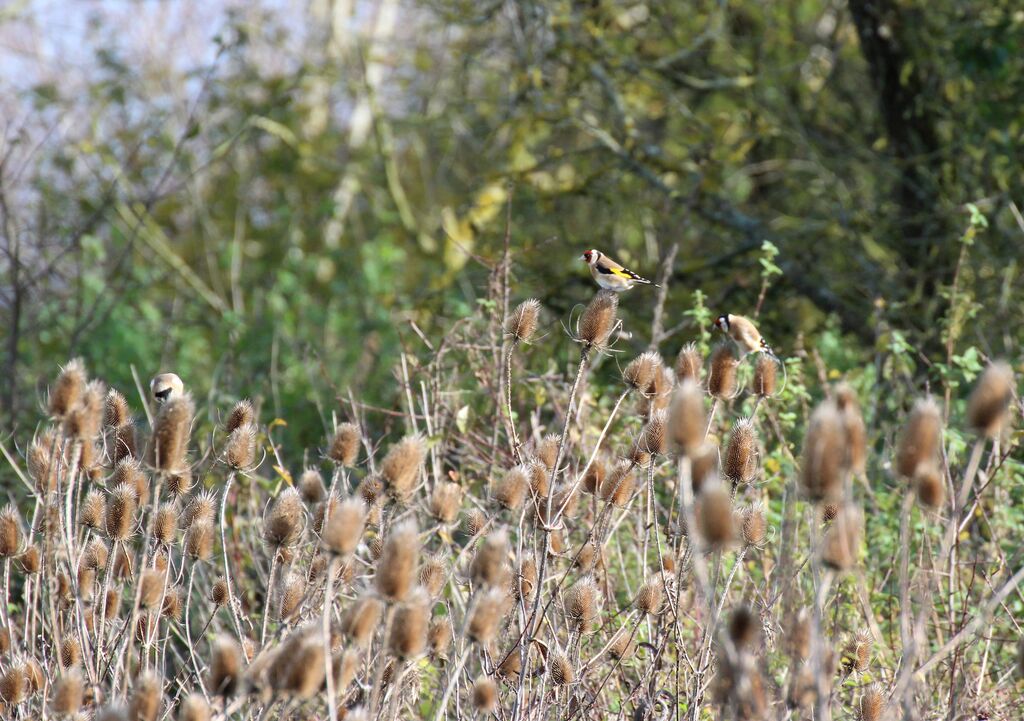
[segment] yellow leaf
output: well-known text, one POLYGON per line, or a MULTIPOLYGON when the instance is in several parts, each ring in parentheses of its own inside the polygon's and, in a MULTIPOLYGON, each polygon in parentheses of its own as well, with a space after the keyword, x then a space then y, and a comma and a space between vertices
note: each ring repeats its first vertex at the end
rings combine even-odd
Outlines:
POLYGON ((280 418, 276 418, 268 424, 268 430, 278 426, 282 426, 287 427, 287 422, 280 418))
POLYGON ((274 465, 273 468, 278 474, 289 486, 294 485, 293 479, 290 473, 285 469, 277 465, 274 465))

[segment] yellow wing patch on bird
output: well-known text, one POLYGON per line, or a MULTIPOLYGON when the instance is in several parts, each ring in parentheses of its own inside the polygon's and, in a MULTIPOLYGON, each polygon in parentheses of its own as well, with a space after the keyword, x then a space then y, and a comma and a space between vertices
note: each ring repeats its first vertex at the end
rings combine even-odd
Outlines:
POLYGON ((627 269, 623 268, 609 268, 612 274, 628 280, 635 280, 639 278, 637 274, 627 269))

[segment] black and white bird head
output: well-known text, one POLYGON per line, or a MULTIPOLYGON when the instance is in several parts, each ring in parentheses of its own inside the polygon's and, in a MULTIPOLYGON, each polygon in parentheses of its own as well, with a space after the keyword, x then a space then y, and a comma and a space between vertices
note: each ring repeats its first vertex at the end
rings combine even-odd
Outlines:
POLYGON ((164 403, 172 398, 181 395, 184 391, 183 384, 179 376, 173 373, 163 373, 154 377, 151 381, 150 387, 152 396, 157 403, 164 403))
POLYGON ((595 265, 603 254, 599 251, 594 249, 584 251, 584 252, 579 258, 584 261, 589 265, 595 265))
POLYGON ((730 322, 728 314, 723 314, 718 317, 714 322, 714 327, 715 327, 727 333, 730 331, 730 322))

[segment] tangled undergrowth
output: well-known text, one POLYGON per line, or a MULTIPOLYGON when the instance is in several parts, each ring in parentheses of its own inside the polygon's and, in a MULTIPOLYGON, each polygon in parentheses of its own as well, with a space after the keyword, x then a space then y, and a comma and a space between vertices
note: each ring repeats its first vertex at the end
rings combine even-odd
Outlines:
MULTIPOLYGON (((187 390, 160 402, 89 379, 82 361, 70 361, 49 385, 43 423, 20 452, 2 448, 17 484, 0 519, 4 601, 0 621, 0 706, 4 718, 133 719, 533 719, 1018 718, 1023 703, 1017 661, 1024 557, 1012 535, 1021 488, 1011 417, 1020 410, 1011 368, 992 360, 967 393, 954 386, 905 398, 903 418, 883 419, 878 398, 900 390, 869 373, 833 385, 818 354, 798 348, 784 363, 765 352, 741 357, 728 343, 710 347, 706 334, 679 349, 652 348, 623 364, 618 389, 605 383, 625 346, 615 295, 599 292, 560 335, 536 300, 509 308, 507 265, 496 272, 492 302, 425 351, 400 358, 398 406, 381 411, 339 397, 341 417, 319 450, 281 448, 260 409, 248 401, 199 408, 187 390), (531 361, 534 344, 559 345, 558 363, 539 369, 531 361)), ((199 395, 202 379, 185 379, 199 395)))

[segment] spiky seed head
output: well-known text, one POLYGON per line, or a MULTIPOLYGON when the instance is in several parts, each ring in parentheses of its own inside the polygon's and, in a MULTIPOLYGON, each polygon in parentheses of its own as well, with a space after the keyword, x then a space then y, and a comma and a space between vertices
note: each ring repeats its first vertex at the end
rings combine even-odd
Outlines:
POLYGON ((843 480, 844 458, 846 454, 846 441, 841 416, 834 402, 825 399, 816 409, 811 416, 805 437, 801 478, 804 491, 811 500, 817 501, 835 502, 840 499, 843 489, 843 480))
POLYGON ((540 461, 548 471, 552 470, 557 462, 558 450, 561 438, 559 434, 553 433, 545 435, 537 445, 535 453, 536 459, 540 461))
POLYGON ((718 399, 727 399, 732 397, 736 391, 738 360, 735 355, 732 344, 721 344, 713 350, 710 361, 710 368, 708 378, 708 391, 711 396, 718 399))
POLYGON ((1000 432, 1006 420, 1015 389, 1013 372, 1009 364, 1002 361, 997 361, 990 364, 983 373, 972 392, 967 405, 967 419, 971 427, 978 433, 992 438, 1000 432))
POLYGON ((166 574, 159 570, 151 568, 144 571, 141 577, 141 592, 140 597, 142 606, 147 609, 154 609, 159 602, 165 586, 166 574))
POLYGON ((118 429, 123 427, 131 421, 131 412, 126 399, 123 394, 115 389, 109 389, 104 400, 104 424, 107 428, 114 429, 118 429))
POLYGON ((427 631, 430 619, 430 608, 429 601, 425 593, 418 590, 413 593, 403 602, 396 607, 389 642, 389 651, 399 659, 406 660, 420 656, 425 650, 427 639, 427 631))
POLYGON ((390 495, 400 502, 406 502, 413 494, 422 468, 426 450, 425 442, 419 434, 405 437, 391 447, 381 464, 381 473, 390 495))
POLYGON ((643 429, 640 439, 640 444, 644 450, 653 456, 664 456, 668 451, 667 413, 663 410, 653 411, 643 429))
POLYGON ((515 342, 527 342, 531 339, 537 328, 541 304, 537 299, 529 299, 519 304, 508 317, 505 324, 505 333, 512 337, 515 342))
POLYGON ((430 511, 432 516, 439 521, 446 524, 453 523, 457 518, 463 498, 463 488, 456 482, 442 482, 437 484, 431 496, 430 503, 430 511))
POLYGON ((231 468, 237 470, 249 468, 254 464, 256 452, 256 438, 257 434, 256 427, 250 423, 245 423, 233 429, 228 436, 224 451, 224 461, 231 468))
POLYGON ((506 473, 495 485, 493 496, 496 502, 504 508, 514 510, 521 506, 529 489, 529 477, 522 466, 515 466, 506 473))
POLYGON ((680 383, 690 380, 699 384, 701 379, 701 373, 703 366, 703 359, 697 347, 696 343, 691 342, 683 346, 680 350, 675 363, 675 373, 677 381, 680 383))
POLYGON ((730 640, 740 650, 750 650, 754 645, 758 637, 760 629, 759 621, 752 611, 745 605, 740 605, 731 613, 728 624, 727 631, 730 640))
POLYGON ((548 493, 550 472, 548 468, 540 461, 536 459, 532 459, 525 464, 525 469, 529 477, 530 489, 533 494, 540 498, 546 498, 548 493))
POLYGON ((35 485, 36 489, 44 493, 55 490, 57 477, 61 462, 59 442, 54 434, 47 432, 34 439, 29 447, 27 455, 27 466, 29 474, 35 485))
POLYGON ((366 521, 366 508, 361 499, 352 498, 341 502, 329 517, 321 537, 322 544, 330 552, 340 555, 349 555, 355 551, 362 537, 366 521))
POLYGON ((896 468, 899 474, 907 478, 912 478, 918 466, 924 463, 931 462, 937 457, 941 442, 942 424, 941 413, 936 403, 930 398, 923 398, 916 402, 911 412, 901 436, 896 457, 896 468))
POLYGON ((881 721, 886 705, 885 697, 880 685, 874 682, 864 690, 858 705, 858 721, 881 721))
POLYGON ((39 572, 41 568, 41 553, 39 547, 34 544, 29 544, 19 557, 19 564, 23 573, 31 575, 39 572))
POLYGON ((297 484, 301 496, 303 500, 307 505, 312 506, 324 500, 326 496, 326 490, 324 482, 320 472, 312 468, 307 468, 301 475, 297 484))
POLYGON ((241 399, 233 407, 225 421, 224 429, 228 435, 232 434, 237 429, 247 425, 251 425, 255 423, 255 411, 253 405, 249 399, 241 399))
POLYGON ((505 589, 491 588, 477 594, 472 602, 466 625, 465 633, 468 640, 486 647, 490 644, 497 632, 508 605, 508 597, 505 589))
POLYGON ((415 583, 417 555, 420 547, 417 527, 414 521, 408 520, 394 527, 385 540, 375 576, 375 585, 379 593, 389 601, 399 601, 404 600, 415 583))
POLYGON ((863 517, 859 509, 852 504, 843 504, 839 509, 838 513, 827 530, 823 540, 821 554, 822 561, 835 571, 842 572, 850 570, 858 560, 862 535, 863 523, 863 517))
POLYGON ((763 543, 766 535, 767 525, 764 506, 759 502, 744 508, 740 514, 739 521, 740 534, 745 547, 760 547, 763 543))
POLYGON ((185 550, 188 557, 194 560, 207 561, 212 555, 215 533, 214 524, 209 520, 200 520, 193 523, 188 529, 185 535, 185 550))
POLYGON ((845 463, 847 467, 855 473, 862 473, 865 469, 867 453, 867 434, 856 392, 849 384, 844 382, 837 385, 834 391, 836 405, 839 410, 846 439, 846 454, 845 463))
POLYGON ((196 523, 213 521, 217 505, 217 497, 213 491, 204 490, 193 496, 189 501, 181 515, 180 526, 185 529, 189 528, 196 523))
POLYGON ((117 485, 107 499, 105 511, 105 528, 108 538, 122 542, 132 534, 134 523, 134 516, 137 506, 137 500, 136 489, 126 484, 117 485))
POLYGON ((600 596, 596 585, 590 577, 584 577, 565 592, 564 603, 566 618, 571 628, 580 633, 585 633, 589 632, 598 615, 600 596))
POLYGON ((138 444, 136 434, 136 428, 134 423, 130 421, 115 430, 112 441, 111 456, 112 460, 115 464, 125 459, 138 457, 138 444))
POLYGON ((105 568, 109 555, 109 551, 103 540, 97 537, 93 537, 87 544, 82 560, 83 565, 95 569, 105 568))
POLYGON ((770 397, 774 395, 777 389, 777 380, 778 362, 775 357, 767 353, 757 353, 752 383, 752 392, 759 397, 770 397))
POLYGON ((227 581, 222 577, 216 579, 211 587, 210 596, 210 601, 217 607, 221 607, 226 605, 230 599, 227 581))
POLYGON ((293 620, 299 610, 306 586, 304 577, 298 574, 290 573, 279 586, 279 595, 277 601, 276 616, 279 621, 293 620))
POLYGON ((159 678, 152 671, 145 671, 136 679, 129 704, 129 714, 136 721, 155 721, 159 713, 162 697, 162 684, 159 678))
POLYGON ((584 475, 582 483, 582 487, 585 492, 592 494, 596 494, 598 490, 602 485, 606 475, 606 466, 604 460, 600 457, 596 457, 591 464, 584 475))
POLYGON ((357 460, 361 441, 361 433, 357 425, 345 422, 339 425, 330 440, 327 456, 336 464, 350 468, 357 460))
POLYGON ((485 587, 498 587, 506 574, 506 560, 508 553, 508 537, 506 531, 500 530, 487 536, 481 544, 470 565, 470 575, 474 585, 485 587))
POLYGON ((941 507, 945 499, 946 493, 945 476, 936 464, 931 462, 927 462, 919 465, 913 476, 913 483, 917 496, 918 502, 924 507, 934 511, 941 507))
POLYGON ((548 666, 549 672, 552 682, 555 686, 568 685, 574 681, 575 677, 575 673, 569 660, 565 654, 559 651, 554 651, 549 653, 548 666))
POLYGON ((186 467, 173 471, 167 472, 164 481, 164 487, 172 498, 178 498, 189 492, 193 486, 193 479, 191 469, 186 467))
POLYGON ((430 655, 435 659, 447 660, 448 656, 448 650, 451 644, 452 638, 452 626, 447 616, 437 616, 432 619, 429 625, 427 633, 427 642, 430 655))
POLYGON ((209 706, 204 698, 201 694, 191 693, 183 700, 179 706, 176 721, 210 721, 211 717, 211 711, 209 706))
POLYGON ((626 460, 620 460, 606 477, 601 489, 601 495, 602 499, 618 507, 625 507, 632 496, 635 486, 635 475, 632 463, 626 460))
POLYGON ((518 683, 519 678, 522 667, 521 647, 517 645, 508 652, 497 657, 502 659, 497 669, 497 675, 511 683, 518 683))
POLYGON ((651 455, 644 446, 643 439, 643 429, 631 445, 629 455, 626 457, 631 465, 640 468, 646 468, 651 462, 651 455))
POLYGON ((60 418, 66 415, 77 403, 85 391, 86 381, 86 370, 83 362, 79 357, 70 361, 61 369, 49 394, 48 409, 51 416, 60 418))
POLYGON ((863 673, 869 668, 871 658, 873 642, 870 633, 861 629, 845 646, 840 659, 845 673, 849 674, 854 672, 863 673))
POLYGON ((493 680, 484 676, 480 676, 475 681, 472 688, 472 704, 479 714, 490 714, 497 708, 498 696, 498 691, 497 686, 493 680))
POLYGON ((517 576, 518 582, 515 589, 518 596, 524 599, 531 598, 533 590, 536 586, 537 574, 537 568, 536 563, 533 558, 524 558, 519 565, 517 576))
POLYGON ((733 426, 725 454, 724 473, 734 484, 747 483, 754 479, 757 471, 757 433, 752 419, 746 417, 736 422, 733 426))
POLYGON ((464 525, 465 531, 468 536, 473 537, 479 534, 487 524, 487 519, 483 512, 478 509, 471 509, 466 512, 464 519, 464 525))
POLYGON ((53 713, 59 716, 69 717, 77 713, 82 706, 84 695, 84 681, 80 668, 68 669, 57 681, 52 691, 51 708, 53 713))
POLYGON ((173 504, 165 503, 160 506, 157 512, 154 523, 154 538, 158 543, 166 546, 173 544, 178 521, 178 510, 173 504))
POLYGON ((66 436, 84 443, 89 443, 98 435, 102 422, 104 410, 104 388, 97 380, 87 383, 78 401, 63 417, 63 429, 66 436))
POLYGON ((648 351, 634 358, 623 370, 623 380, 629 389, 644 391, 651 383, 655 373, 659 371, 663 365, 662 357, 656 352, 648 351))
POLYGON ((610 336, 616 325, 618 301, 617 295, 611 291, 600 290, 591 301, 583 312, 578 322, 577 333, 580 341, 587 348, 603 348, 607 343, 610 336))
POLYGON ((719 549, 731 544, 735 537, 735 532, 731 497, 728 491, 719 483, 707 483, 701 490, 696 502, 695 515, 698 529, 704 542, 713 549, 719 549))
POLYGON ((608 654, 613 660, 620 661, 628 659, 634 652, 636 648, 635 641, 631 638, 631 634, 628 628, 622 627, 617 631, 608 647, 608 654))
POLYGON ((659 613, 662 602, 663 594, 663 588, 660 579, 656 578, 649 578, 640 588, 637 593, 635 601, 635 605, 642 613, 655 615, 659 613))
POLYGON ((688 380, 677 386, 668 416, 668 429, 669 435, 676 446, 685 454, 689 454, 703 443, 706 427, 706 423, 703 394, 695 382, 688 380))
POLYGON ((579 507, 579 493, 577 488, 567 483, 558 485, 552 494, 552 499, 553 509, 563 509, 563 517, 568 518, 574 518, 579 507))
POLYGON ((443 557, 430 555, 426 558, 420 567, 418 573, 418 580, 419 584, 431 599, 435 599, 439 597, 447 580, 447 569, 443 557))
POLYGON ((211 694, 227 697, 235 695, 239 690, 242 684, 243 666, 243 655, 241 646, 232 638, 225 635, 216 637, 211 646, 210 666, 207 681, 207 688, 211 694))
POLYGON ((601 555, 596 544, 592 541, 588 541, 579 549, 574 566, 584 572, 594 569, 599 563, 601 559, 601 555))
POLYGON ((81 661, 81 645, 76 637, 68 635, 63 638, 60 647, 60 662, 62 669, 67 670, 78 665, 81 661))
POLYGON ((363 478, 357 488, 357 493, 361 496, 368 506, 374 506, 381 497, 384 491, 384 483, 380 476, 371 474, 363 478))
POLYGON ((383 603, 371 594, 367 593, 359 597, 346 611, 342 618, 342 631, 357 648, 365 648, 369 643, 380 619, 383 608, 383 603))
POLYGON ((264 520, 263 538, 268 545, 276 549, 290 547, 298 541, 302 531, 302 522, 304 517, 302 503, 297 490, 292 486, 288 486, 278 495, 264 520))
POLYGON ((161 607, 161 615, 165 618, 175 622, 180 621, 184 607, 184 590, 176 586, 167 588, 161 607))
POLYGON ((194 403, 189 393, 174 396, 162 404, 155 420, 152 436, 150 442, 149 461, 152 466, 163 471, 178 471, 186 466, 186 455, 192 420, 194 413, 194 403))
POLYGON ((13 504, 9 504, 0 511, 0 559, 9 559, 19 554, 21 548, 23 534, 21 517, 13 504))

